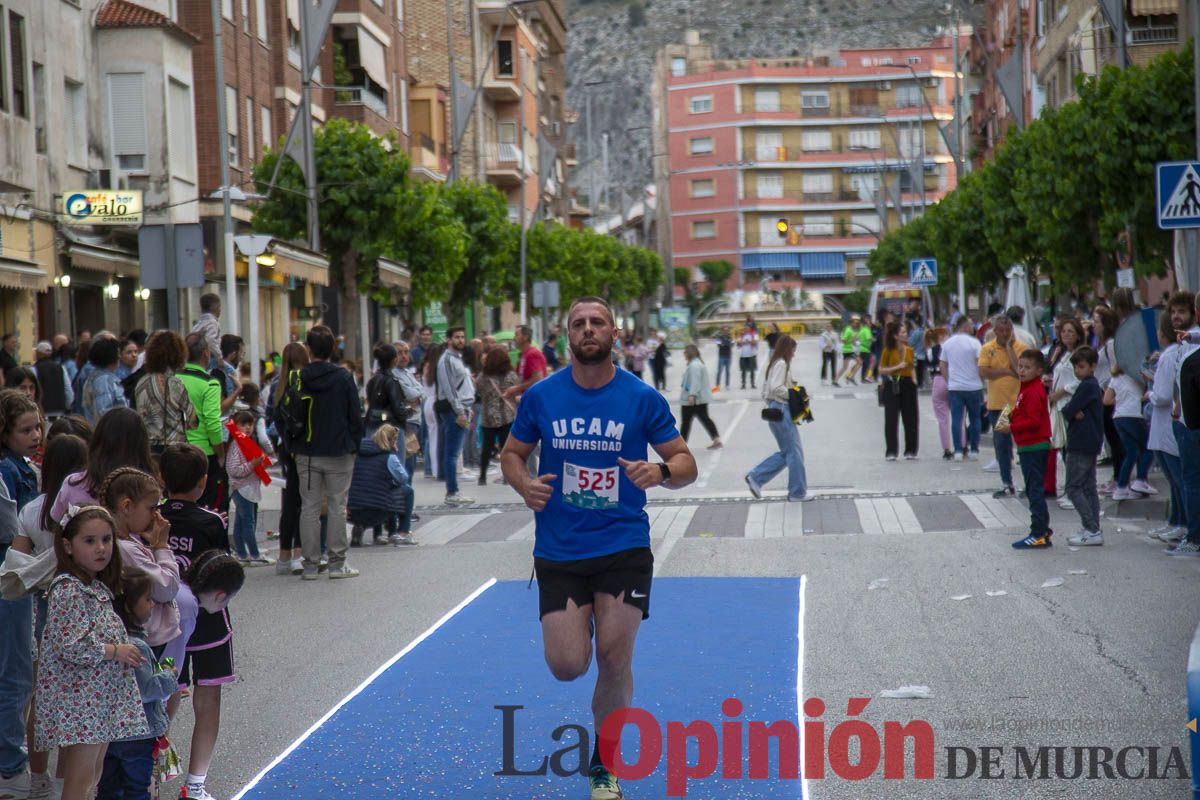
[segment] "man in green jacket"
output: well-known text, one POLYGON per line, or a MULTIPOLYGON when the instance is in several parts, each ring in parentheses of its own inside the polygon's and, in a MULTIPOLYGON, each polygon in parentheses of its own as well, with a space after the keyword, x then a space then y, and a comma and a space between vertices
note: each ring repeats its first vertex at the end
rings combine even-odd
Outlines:
POLYGON ((185 340, 188 352, 188 362, 178 374, 184 385, 196 413, 197 426, 186 431, 187 441, 200 448, 206 455, 209 462, 208 481, 204 494, 198 499, 198 504, 223 513, 228 513, 230 498, 227 490, 228 480, 224 467, 225 444, 223 427, 221 423, 221 384, 204 368, 210 358, 209 346, 202 334, 192 333, 185 340))

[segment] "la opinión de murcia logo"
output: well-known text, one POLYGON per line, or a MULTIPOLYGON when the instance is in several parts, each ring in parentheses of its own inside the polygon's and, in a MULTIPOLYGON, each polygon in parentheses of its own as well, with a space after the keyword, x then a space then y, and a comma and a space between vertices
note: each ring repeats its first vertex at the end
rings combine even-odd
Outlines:
MULTIPOLYGON (((803 778, 817 780, 834 777, 857 782, 878 775, 891 780, 976 779, 1093 780, 1190 779, 1180 747, 1138 746, 1119 747, 1033 744, 1010 746, 943 746, 944 768, 939 776, 935 765, 937 749, 933 726, 926 720, 883 721, 882 732, 861 716, 872 699, 851 697, 846 704, 846 719, 829 728, 823 718, 827 705, 819 698, 810 698, 803 704, 803 778), (905 753, 912 752, 911 771, 905 753)), ((669 721, 664 725, 649 711, 635 707, 621 709, 608 716, 599 733, 599 752, 606 767, 621 780, 642 780, 656 772, 666 752, 666 797, 686 797, 690 780, 795 780, 800 778, 801 732, 791 720, 742 721, 743 703, 732 696, 720 705, 725 718, 714 724, 706 720, 669 721), (619 743, 627 726, 636 730, 639 743, 636 761, 626 762, 619 743), (771 749, 779 755, 772 765, 771 749)), ((539 757, 522 755, 522 766, 517 764, 517 714, 525 705, 496 705, 502 716, 502 767, 493 775, 506 778, 554 775, 561 777, 587 775, 592 750, 589 727, 564 723, 549 733, 553 742, 569 744, 539 757)))

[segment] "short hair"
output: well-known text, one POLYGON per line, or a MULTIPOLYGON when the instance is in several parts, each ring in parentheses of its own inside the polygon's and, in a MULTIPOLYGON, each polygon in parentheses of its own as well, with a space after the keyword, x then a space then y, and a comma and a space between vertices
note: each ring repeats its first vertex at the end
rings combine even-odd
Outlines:
POLYGON ((1197 296, 1191 292, 1181 290, 1174 293, 1170 296, 1167 302, 1168 311, 1177 306, 1184 307, 1190 312, 1194 313, 1197 300, 1197 296))
POLYGON ((1006 313, 994 315, 991 321, 994 329, 998 325, 1008 324, 1009 325, 1015 325, 1015 321, 1006 313))
POLYGON ((198 333, 191 333, 186 337, 185 341, 187 352, 187 358, 189 362, 200 363, 202 358, 207 354, 211 357, 207 341, 205 337, 198 333))
POLYGON ((1073 365, 1084 363, 1094 366, 1098 364, 1098 354, 1096 350, 1088 345, 1084 345, 1077 348, 1070 357, 1070 363, 1073 365))
POLYGON ((147 373, 159 374, 182 369, 188 359, 189 352, 182 338, 178 333, 172 330, 160 330, 153 333, 146 342, 144 368, 147 373))
POLYGON ((424 333, 428 332, 432 334, 432 330, 431 326, 427 325, 422 325, 419 329, 418 333, 424 333))
POLYGON ((964 314, 958 318, 953 327, 954 331, 958 331, 974 323, 969 316, 964 314))
POLYGON ((1023 359, 1030 362, 1040 370, 1044 370, 1046 362, 1044 354, 1039 349, 1033 348, 1027 348, 1020 353, 1018 358, 1023 359))
POLYGON ((221 356, 231 355, 241 349, 244 343, 243 338, 235 334, 226 334, 221 337, 220 342, 221 356))
POLYGON ((306 343, 313 357, 318 359, 327 360, 333 355, 335 344, 335 338, 331 329, 324 325, 316 325, 307 332, 306 343))
POLYGON ((533 329, 528 325, 523 324, 516 327, 515 332, 519 334, 526 339, 532 340, 533 336, 533 329))
POLYGON ((202 450, 195 445, 177 443, 166 446, 161 456, 159 470, 168 494, 186 494, 196 489, 208 472, 208 459, 202 450))
POLYGON ((202 312, 208 313, 212 313, 215 308, 220 308, 221 302, 220 295, 213 293, 206 293, 200 297, 200 305, 202 312))
POLYGON ((575 307, 584 304, 597 304, 602 305, 605 309, 609 319, 609 323, 615 327, 615 318, 611 306, 607 300, 601 297, 595 296, 584 296, 573 300, 568 310, 568 324, 575 307))
POLYGON ((447 328, 445 335, 445 339, 448 341, 450 339, 457 333, 461 332, 465 335, 465 327, 461 326, 452 326, 447 328))
POLYGON ((119 357, 119 342, 115 339, 106 337, 93 341, 88 358, 89 362, 99 368, 108 368, 118 363, 119 357))
POLYGON ((1021 324, 1025 317, 1026 311, 1022 306, 1018 305, 1010 306, 1005 313, 1014 324, 1021 324))
POLYGON ((128 332, 125 338, 127 342, 132 342, 138 345, 139 349, 145 346, 148 338, 148 333, 144 329, 138 328, 128 332))

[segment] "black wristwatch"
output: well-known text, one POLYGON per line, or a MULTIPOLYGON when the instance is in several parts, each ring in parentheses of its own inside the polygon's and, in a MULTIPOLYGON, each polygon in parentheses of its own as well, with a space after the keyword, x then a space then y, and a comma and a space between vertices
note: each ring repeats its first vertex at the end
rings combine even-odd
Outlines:
POLYGON ((671 472, 669 466, 664 462, 659 462, 658 465, 662 475, 662 483, 664 484, 670 480, 671 476, 671 472))

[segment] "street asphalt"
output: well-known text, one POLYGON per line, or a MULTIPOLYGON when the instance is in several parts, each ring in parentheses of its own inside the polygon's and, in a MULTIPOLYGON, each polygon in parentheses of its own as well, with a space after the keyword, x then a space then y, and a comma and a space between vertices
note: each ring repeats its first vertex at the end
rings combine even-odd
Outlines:
MULTIPOLYGON (((980 469, 992 453, 986 436, 982 462, 943 462, 928 394, 921 394, 921 459, 888 463, 883 458, 882 414, 870 385, 836 388, 820 385, 816 341, 801 342, 793 372, 812 393, 815 422, 801 428, 813 503, 783 504, 785 476, 775 479, 764 501, 751 502, 742 475, 774 448, 756 391, 733 388, 718 393, 710 410, 727 443, 723 450, 707 451, 708 435, 697 425, 690 437, 702 473, 695 486, 650 494, 659 576, 805 576, 803 696, 823 698, 826 736, 845 718, 848 697, 872 698, 861 717, 882 731, 886 721, 927 720, 936 734, 934 780, 893 780, 848 781, 833 775, 807 782, 809 798, 1188 797, 1188 780, 1013 780, 1014 748, 1048 746, 1137 747, 1181 748, 1188 772, 1185 670, 1189 645, 1200 616, 1200 559, 1169 559, 1146 535, 1164 506, 1157 500, 1106 506, 1104 547, 1071 550, 1064 540, 1078 525, 1073 513, 1051 506, 1057 544, 1051 551, 1017 552, 1009 546, 1028 517, 1021 500, 991 500, 999 478, 980 469), (1005 780, 947 779, 947 748, 1004 747, 1005 780), (879 692, 907 685, 928 686, 929 699, 883 699, 879 692)), ((528 581, 531 565, 530 514, 507 486, 462 484, 480 505, 454 511, 441 505, 441 484, 418 477, 416 548, 365 547, 350 554, 361 578, 305 583, 267 567, 249 570, 247 584, 232 605, 238 680, 225 691, 221 736, 207 787, 220 800, 230 797, 366 678, 488 579, 528 581)), ((186 702, 172 734, 185 757, 191 712, 186 702)), ((666 397, 676 406, 683 354, 674 355, 666 397)), ((661 797, 661 788, 628 783, 627 798, 661 797)), ((278 486, 264 500, 264 529, 274 525, 278 486)), ((319 787, 297 786, 294 798, 332 796, 319 787)), ((704 347, 706 363, 715 372, 715 347, 704 347)), ((655 636, 653 616, 640 636, 655 636)))

